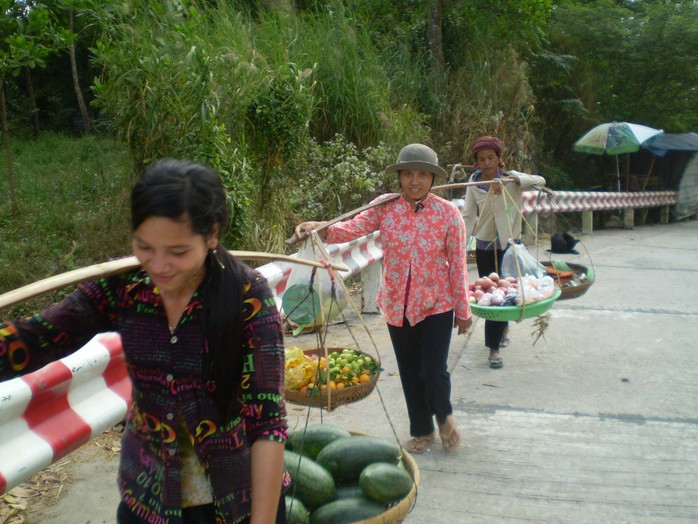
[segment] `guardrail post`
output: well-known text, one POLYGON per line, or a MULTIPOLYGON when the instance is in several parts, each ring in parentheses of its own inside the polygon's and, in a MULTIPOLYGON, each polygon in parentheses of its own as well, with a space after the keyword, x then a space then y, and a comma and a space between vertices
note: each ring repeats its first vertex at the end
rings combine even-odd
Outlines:
POLYGON ((593 211, 588 210, 586 211, 582 211, 582 234, 591 234, 593 231, 593 211))
POLYGON ((634 208, 625 208, 623 215, 623 229, 634 229, 634 208))
POLYGON ((361 277, 363 292, 363 303, 362 312, 367 313, 378 313, 379 311, 376 301, 380 284, 382 271, 382 264, 381 260, 369 265, 361 271, 361 277))
POLYGON ((530 227, 524 227, 522 236, 522 240, 524 244, 533 244, 537 242, 536 233, 538 230, 538 213, 533 213, 526 218, 526 222, 530 227))
POLYGON ((660 223, 663 224, 667 224, 669 223, 670 213, 670 206, 664 206, 660 208, 660 223))

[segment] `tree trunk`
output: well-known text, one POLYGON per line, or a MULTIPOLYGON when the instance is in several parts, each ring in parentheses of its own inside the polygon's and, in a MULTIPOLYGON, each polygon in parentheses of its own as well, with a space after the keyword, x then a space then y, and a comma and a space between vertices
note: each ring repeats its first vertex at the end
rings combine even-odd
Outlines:
MULTIPOLYGON (((76 57, 76 49, 75 40, 73 40, 69 47, 71 70, 73 84, 77 100, 83 123, 83 129, 85 134, 92 132, 86 105, 80 88, 77 70, 76 57)), ((71 32, 74 32, 74 14, 73 9, 69 9, 69 27, 71 32)))
POLYGON ((27 67, 25 69, 26 73, 27 85, 28 97, 29 97, 32 114, 33 135, 35 139, 39 137, 40 131, 39 110, 36 103, 35 93, 31 68, 27 67))
POLYGON ((3 140, 5 145, 5 150, 8 178, 8 183, 10 195, 11 207, 11 212, 14 216, 18 211, 18 207, 13 174, 13 165, 10 140, 10 133, 9 124, 7 118, 6 103, 4 89, 4 78, 0 78, 0 112, 2 123, 3 140))
POLYGON ((445 59, 443 49, 443 44, 442 23, 444 6, 443 5, 443 0, 431 0, 429 7, 428 38, 430 51, 432 55, 436 72, 440 75, 444 73, 446 69, 445 59))

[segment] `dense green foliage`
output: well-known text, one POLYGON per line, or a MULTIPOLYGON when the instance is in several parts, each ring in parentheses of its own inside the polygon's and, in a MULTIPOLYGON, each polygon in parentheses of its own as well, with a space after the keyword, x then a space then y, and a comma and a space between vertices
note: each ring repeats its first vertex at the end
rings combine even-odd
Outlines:
MULTIPOLYGON (((331 218, 396 187, 395 178, 382 172, 406 142, 419 141, 433 146, 447 170, 455 163, 472 164, 467 146, 480 134, 496 134, 507 142, 504 160, 508 167, 544 174, 553 189, 585 188, 604 183, 605 157, 588 158, 572 151, 574 141, 599 122, 623 119, 678 133, 698 129, 698 52, 698 3, 694 0, 488 0, 357 0, 302 0, 278 2, 276 9, 241 0, 55 0, 35 1, 1 0, 0 87, 7 100, 6 162, 0 165, 0 186, 4 191, 12 173, 11 148, 23 150, 37 114, 44 128, 72 134, 77 107, 65 51, 66 42, 75 41, 77 62, 74 73, 100 124, 96 130, 124 141, 131 160, 109 168, 126 170, 116 178, 131 180, 147 163, 164 156, 185 157, 208 163, 222 174, 230 192, 233 220, 226 242, 232 249, 284 250, 283 240, 298 220, 331 218), (25 71, 31 72, 35 81, 36 106, 31 101, 25 71), (52 30, 36 33, 38 21, 52 30)), ((20 190, 18 214, 3 208, 3 222, 17 227, 34 201, 20 190)), ((43 175, 39 170, 27 174, 25 158, 15 176, 18 189, 43 175)), ((52 223, 46 229, 65 239, 71 236, 52 223)), ((106 252, 96 252, 78 239, 79 248, 104 259, 106 252)), ((81 171, 74 155, 64 160, 81 171)), ((50 134, 36 144, 57 139, 50 134)), ((104 195, 111 190, 105 178, 104 195)))
POLYGON ((11 213, 9 202, 4 201, 0 208, 0 237, 3 241, 0 256, 0 292, 5 292, 48 276, 68 271, 130 253, 129 193, 134 181, 129 165, 128 150, 112 138, 93 136, 79 138, 69 138, 49 132, 43 134, 41 140, 19 139, 13 141, 13 155, 15 163, 18 200, 21 205, 16 213, 11 213))

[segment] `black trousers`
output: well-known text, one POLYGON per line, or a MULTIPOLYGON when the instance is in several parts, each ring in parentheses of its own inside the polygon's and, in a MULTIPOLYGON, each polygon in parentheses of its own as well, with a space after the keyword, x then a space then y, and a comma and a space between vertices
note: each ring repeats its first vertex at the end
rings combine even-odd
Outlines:
MULTIPOLYGON (((183 509, 183 524, 216 524, 215 510, 213 504, 207 504, 199 506, 189 507, 183 509)), ((119 505, 117 511, 117 524, 144 524, 149 522, 140 518, 131 511, 123 501, 119 505)), ((282 494, 279 500, 279 504, 277 514, 276 524, 286 524, 286 512, 284 495, 282 494)), ((248 517, 239 524, 249 523, 251 517, 248 517)))
POLYGON ((423 436, 431 434, 434 430, 433 416, 437 416, 437 422, 443 423, 452 412, 450 398, 451 388, 450 375, 448 371, 448 355, 454 319, 453 310, 430 316, 413 326, 404 318, 402 327, 387 325, 395 353, 410 423, 410 435, 415 436, 423 436))
MULTIPOLYGON (((476 249, 476 260, 479 277, 487 276, 493 272, 501 272, 502 261, 505 250, 498 249, 496 252, 497 256, 495 258, 495 250, 488 250, 476 249)), ((508 325, 508 322, 485 320, 485 345, 492 350, 499 350, 505 329, 508 325)))

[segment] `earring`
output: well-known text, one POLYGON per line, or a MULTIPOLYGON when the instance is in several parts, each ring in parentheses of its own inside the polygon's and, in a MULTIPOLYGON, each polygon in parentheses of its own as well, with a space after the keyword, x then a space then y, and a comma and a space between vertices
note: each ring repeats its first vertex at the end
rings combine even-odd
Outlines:
POLYGON ((220 257, 218 253, 217 248, 213 248, 215 249, 212 249, 212 253, 219 265, 221 269, 225 269, 225 266, 220 257))

